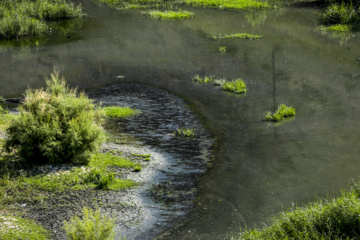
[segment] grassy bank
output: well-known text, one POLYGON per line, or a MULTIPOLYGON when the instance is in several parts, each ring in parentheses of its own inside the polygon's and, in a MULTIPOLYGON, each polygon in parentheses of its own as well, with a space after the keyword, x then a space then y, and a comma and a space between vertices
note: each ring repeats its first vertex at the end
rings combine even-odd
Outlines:
MULTIPOLYGON (((83 151, 87 144, 99 144, 105 140, 99 132, 107 131, 99 125, 105 121, 132 117, 140 112, 129 108, 115 107, 111 106, 103 108, 94 105, 85 95, 67 87, 65 81, 55 72, 47 82, 47 89, 37 90, 27 90, 24 103, 19 109, 20 113, 16 114, 9 113, 0 107, 0 145, 3 149, 0 153, 0 239, 49 239, 51 234, 32 221, 23 218, 29 210, 27 206, 42 208, 44 212, 45 206, 60 207, 66 203, 62 202, 64 197, 74 201, 82 196, 94 196, 94 192, 109 192, 125 190, 139 185, 140 183, 128 178, 130 174, 136 175, 150 160, 150 156, 142 157, 122 156, 122 152, 103 149, 99 152, 97 147, 85 150, 84 161, 72 161, 76 158, 64 158, 63 151, 75 156, 83 151), (39 147, 39 149, 29 149, 30 146, 39 147), (82 121, 82 117, 86 117, 86 121, 82 121), (68 144, 68 137, 72 143, 68 144), (32 152, 30 155, 23 152, 32 152), (67 148, 61 150, 60 146, 67 148), (26 144, 28 149, 23 149, 26 144), (25 140, 24 144, 18 144, 25 140)), ((67 203, 72 212, 86 204, 91 200, 87 199, 84 203, 67 203)))
POLYGON ((81 6, 76 6, 63 0, 38 0, 34 1, 26 0, 20 0, 16 1, 8 0, 4 0, 0 2, 0 39, 9 39, 18 38, 24 36, 39 36, 45 34, 49 28, 48 21, 76 18, 80 18, 84 16, 81 6))
POLYGON ((272 219, 270 225, 261 229, 248 230, 242 233, 237 237, 233 237, 233 239, 251 240, 254 239, 274 240, 281 239, 320 239, 324 240, 337 239, 359 239, 360 235, 360 207, 359 190, 351 190, 353 191, 343 193, 341 197, 325 200, 319 200, 306 206, 293 209, 285 212, 272 219))

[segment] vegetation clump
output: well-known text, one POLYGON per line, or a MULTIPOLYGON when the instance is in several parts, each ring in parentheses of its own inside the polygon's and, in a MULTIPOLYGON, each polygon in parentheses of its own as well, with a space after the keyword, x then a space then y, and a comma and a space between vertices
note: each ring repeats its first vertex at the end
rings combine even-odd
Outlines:
POLYGON ((197 7, 206 7, 222 9, 239 10, 251 9, 255 9, 270 8, 270 6, 266 1, 246 0, 234 0, 230 1, 226 0, 184 0, 184 3, 197 7))
POLYGON ((96 151, 104 140, 104 131, 100 125, 102 121, 103 111, 96 108, 90 99, 86 97, 84 93, 77 93, 76 89, 70 89, 67 87, 64 79, 60 77, 58 72, 54 72, 46 82, 46 89, 34 90, 30 89, 26 91, 24 104, 19 109, 20 113, 18 117, 13 120, 7 130, 8 137, 5 144, 5 150, 10 154, 14 149, 18 155, 29 163, 49 163, 80 162, 86 160, 89 153, 96 151))
POLYGON ((250 40, 259 39, 263 37, 260 35, 256 35, 244 33, 236 33, 234 34, 228 34, 216 36, 211 36, 211 38, 216 40, 227 39, 246 39, 250 40))
POLYGON ((192 79, 194 82, 201 83, 212 83, 214 79, 214 76, 208 76, 200 77, 200 75, 195 75, 195 77, 194 75, 192 79))
POLYGON ((139 110, 135 110, 128 107, 110 106, 108 106, 103 108, 107 117, 122 118, 126 118, 131 117, 135 115, 140 113, 140 111, 139 110))
POLYGON ((224 53, 226 52, 226 46, 221 46, 223 47, 219 47, 219 52, 224 53))
POLYGON ((64 0, 19 0, 15 1, 9 0, 4 0, 0 2, 0 39, 10 39, 28 35, 37 36, 44 34, 49 28, 44 20, 56 20, 74 18, 80 18, 84 16, 81 6, 75 7, 72 3, 68 3, 64 0))
POLYGON ((195 135, 194 129, 190 128, 182 128, 178 129, 178 130, 174 132, 175 136, 184 137, 194 137, 195 135))
POLYGON ((228 91, 236 93, 246 93, 247 91, 246 85, 244 81, 241 79, 236 79, 229 82, 227 82, 222 85, 222 88, 224 91, 228 91))
POLYGON ((66 231, 69 240, 112 240, 116 238, 115 229, 115 219, 106 216, 106 215, 102 216, 99 209, 94 212, 91 209, 84 207, 82 211, 83 215, 82 218, 75 216, 71 217, 70 222, 64 221, 64 227, 66 231))
POLYGON ((195 15, 193 12, 185 11, 187 10, 169 11, 165 11, 153 10, 151 11, 143 12, 141 13, 150 16, 152 19, 167 20, 185 19, 193 17, 195 15))
POLYGON ((269 111, 265 113, 265 117, 266 121, 270 121, 277 122, 281 121, 285 118, 286 118, 290 117, 295 116, 295 108, 291 107, 287 107, 285 104, 281 104, 278 108, 276 112, 274 113, 269 112, 269 111))
POLYGON ((240 235, 237 239, 245 240, 260 239, 322 239, 326 240, 337 239, 358 239, 360 236, 360 204, 358 192, 354 191, 343 193, 341 197, 324 201, 319 200, 302 208, 296 208, 280 214, 278 217, 273 218, 270 225, 261 229, 248 230, 240 234, 240 235))
POLYGON ((334 3, 329 6, 323 16, 323 20, 324 24, 329 25, 334 25, 338 24, 347 25, 356 25, 360 24, 360 8, 355 6, 351 3, 347 5, 344 1, 340 4, 338 3, 334 3))

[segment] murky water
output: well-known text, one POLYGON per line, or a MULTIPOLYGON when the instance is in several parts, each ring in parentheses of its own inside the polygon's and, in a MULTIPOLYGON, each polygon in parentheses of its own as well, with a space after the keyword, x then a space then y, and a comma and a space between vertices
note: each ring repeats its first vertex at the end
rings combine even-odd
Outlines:
POLYGON ((345 42, 338 39, 330 39, 315 31, 317 24, 317 10, 293 8, 283 12, 279 11, 251 13, 208 9, 191 9, 197 14, 194 19, 177 22, 162 22, 151 20, 135 11, 125 12, 97 7, 87 2, 82 2, 90 17, 84 21, 83 26, 68 38, 63 34, 54 32, 45 45, 36 50, 8 49, 0 52, 0 95, 7 97, 18 96, 29 86, 34 88, 44 85, 43 79, 55 67, 60 70, 70 84, 88 90, 116 83, 130 82, 147 84, 167 90, 187 100, 205 124, 217 135, 219 148, 212 166, 199 182, 199 196, 195 204, 195 208, 186 220, 164 233, 160 239, 223 239, 247 226, 259 225, 268 218, 295 204, 301 205, 318 196, 338 195, 340 188, 345 188, 350 178, 358 178, 360 167, 358 143, 360 139, 359 105, 360 97, 359 89, 360 71, 360 41, 354 37, 345 42), (212 86, 192 84, 191 77, 195 74, 232 78, 242 77, 247 84, 249 92, 242 98, 227 95, 212 86), (295 106, 297 113, 296 119, 279 126, 267 125, 263 120, 265 111, 272 110, 280 103, 295 106), (209 39, 207 35, 235 33, 242 32, 264 35, 264 39, 253 41, 229 40, 217 41, 209 39), (218 53, 219 46, 227 46, 227 54, 218 53), (115 78, 121 74, 124 78, 115 78))

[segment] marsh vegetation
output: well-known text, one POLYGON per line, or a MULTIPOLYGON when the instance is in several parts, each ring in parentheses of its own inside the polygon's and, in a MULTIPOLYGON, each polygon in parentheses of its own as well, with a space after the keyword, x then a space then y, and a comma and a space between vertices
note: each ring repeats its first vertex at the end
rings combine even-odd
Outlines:
POLYGON ((274 113, 268 111, 265 113, 265 117, 266 121, 280 122, 286 118, 287 118, 295 116, 295 108, 286 106, 285 104, 281 104, 278 108, 274 113))
POLYGON ((193 17, 195 14, 192 12, 191 12, 184 10, 172 11, 168 11, 150 10, 152 11, 148 11, 142 12, 142 14, 150 16, 152 19, 167 20, 185 19, 193 17))

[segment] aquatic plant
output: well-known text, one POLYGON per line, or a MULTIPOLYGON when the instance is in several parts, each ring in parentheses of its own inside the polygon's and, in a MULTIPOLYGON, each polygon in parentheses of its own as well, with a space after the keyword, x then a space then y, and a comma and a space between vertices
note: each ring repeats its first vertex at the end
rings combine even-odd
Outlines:
POLYGON ((304 207, 297 207, 288 210, 271 219, 271 223, 261 229, 246 230, 237 237, 233 237, 232 239, 246 240, 277 239, 321 239, 325 240, 336 239, 355 239, 359 238, 360 228, 360 205, 359 196, 356 191, 342 193, 341 197, 325 200, 319 200, 304 207))
POLYGON ((64 221, 64 226, 68 239, 73 240, 111 240, 116 238, 115 230, 115 219, 101 214, 99 209, 94 212, 90 209, 85 206, 82 211, 82 217, 75 216, 71 217, 70 221, 64 221))
POLYGON ((142 168, 141 166, 138 166, 134 167, 133 171, 134 169, 134 172, 139 172, 143 169, 142 168))
POLYGON ((251 40, 263 38, 261 37, 263 36, 250 34, 244 33, 236 33, 234 34, 230 34, 215 36, 211 36, 210 38, 218 40, 223 39, 247 39, 251 40))
POLYGON ((359 24, 360 22, 360 9, 359 7, 355 7, 352 3, 348 4, 344 2, 340 3, 342 4, 336 3, 334 3, 329 6, 323 16, 322 19, 324 23, 329 25, 340 24, 350 25, 359 24))
POLYGON ((224 79, 216 78, 218 79, 214 79, 213 84, 213 85, 217 86, 221 86, 225 84, 226 83, 226 79, 224 79))
POLYGON ((222 9, 240 10, 249 9, 253 9, 270 8, 270 5, 265 1, 245 0, 234 0, 230 1, 226 0, 184 0, 183 2, 186 4, 191 5, 197 7, 206 7, 222 9))
POLYGON ((34 1, 24 0, 13 1, 9 0, 4 0, 0 2, 0 38, 7 39, 17 38, 28 35, 37 36, 41 35, 47 32, 49 28, 44 20, 56 20, 74 18, 80 18, 84 16, 81 6, 75 7, 72 3, 68 3, 64 0, 38 0, 34 1))
POLYGON ((182 128, 178 129, 178 130, 174 132, 175 136, 186 137, 191 137, 195 136, 195 133, 193 129, 191 128, 182 128))
POLYGON ((135 115, 140 113, 140 111, 139 110, 135 110, 128 107, 112 106, 108 106, 103 108, 107 117, 122 118, 126 118, 131 117, 135 115))
POLYGON ((239 78, 240 79, 236 79, 229 82, 227 82, 222 85, 222 89, 225 91, 228 91, 236 93, 246 93, 247 91, 246 85, 243 80, 239 78))
POLYGON ((55 71, 51 75, 50 79, 46 80, 47 89, 34 90, 28 89, 25 94, 25 100, 23 105, 19 109, 20 113, 18 117, 12 120, 7 130, 8 137, 4 147, 7 152, 10 153, 15 150, 20 157, 24 159, 29 163, 58 163, 86 161, 88 154, 97 150, 104 139, 104 131, 100 125, 102 121, 103 111, 95 107, 91 100, 86 97, 84 93, 79 93, 74 89, 69 89, 66 85, 64 78, 60 78, 59 73, 55 71))
POLYGON ((192 79, 194 82, 201 83, 212 83, 214 79, 214 76, 208 76, 200 77, 200 75, 195 75, 195 77, 194 75, 192 79))
POLYGON ((281 121, 285 118, 286 118, 290 117, 295 116, 295 108, 291 107, 287 107, 285 104, 281 104, 278 108, 276 112, 274 113, 269 112, 269 111, 265 113, 265 117, 266 121, 272 121, 277 122, 281 121))
POLYGON ((142 14, 147 15, 154 19, 165 20, 169 20, 184 19, 192 17, 195 15, 193 12, 185 11, 187 10, 169 11, 165 11, 154 10, 150 11, 142 12, 142 14))
POLYGON ((221 46, 223 47, 219 47, 219 50, 221 53, 225 53, 226 51, 226 46, 221 46))

